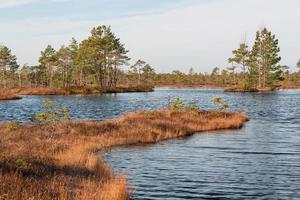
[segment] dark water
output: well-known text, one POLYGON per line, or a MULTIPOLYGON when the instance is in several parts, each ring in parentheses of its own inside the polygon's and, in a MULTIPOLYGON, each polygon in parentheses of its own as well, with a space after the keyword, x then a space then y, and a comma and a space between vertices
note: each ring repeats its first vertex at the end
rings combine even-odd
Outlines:
MULTIPOLYGON (((166 106, 166 96, 175 97, 179 96, 188 101, 197 100, 200 106, 204 108, 209 108, 213 106, 210 101, 214 96, 219 95, 230 104, 232 110, 241 110, 247 112, 251 120, 243 129, 213 132, 197 134, 186 139, 166 141, 152 146, 142 147, 118 148, 106 153, 104 157, 114 168, 118 172, 127 174, 130 185, 134 190, 134 199, 277 199, 300 199, 300 91, 294 90, 262 94, 226 94, 219 90, 174 90, 160 89, 152 93, 121 94, 84 97, 80 96, 58 97, 49 97, 70 108, 72 119, 102 119, 114 117, 130 111, 145 109, 152 109, 166 106)), ((29 122, 32 114, 40 110, 43 97, 26 97, 19 101, 0 102, 0 115, 2 115, 2 121, 16 119, 21 122, 29 122)))

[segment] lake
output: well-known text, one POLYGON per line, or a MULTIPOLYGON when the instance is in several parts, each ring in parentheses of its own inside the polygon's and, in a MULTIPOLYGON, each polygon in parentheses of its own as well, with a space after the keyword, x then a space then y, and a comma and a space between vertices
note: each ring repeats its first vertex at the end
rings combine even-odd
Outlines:
POLYGON ((165 107, 167 103, 167 97, 180 97, 188 102, 196 100, 201 108, 205 109, 214 108, 211 99, 215 96, 222 96, 224 101, 228 103, 232 111, 245 111, 251 119, 243 129, 200 133, 185 139, 165 141, 157 144, 144 147, 129 147, 115 148, 104 153, 105 160, 112 165, 116 172, 127 175, 130 186, 134 191, 133 199, 283 199, 300 199, 300 90, 288 90, 262 94, 256 93, 241 94, 237 93, 225 93, 221 90, 215 89, 176 89, 160 88, 151 93, 131 93, 90 96, 53 96, 49 97, 31 96, 24 96, 23 100, 13 101, 0 101, 0 122, 15 120, 21 123, 31 122, 31 118, 34 113, 41 111, 43 99, 47 98, 69 108, 71 118, 76 120, 81 119, 88 119, 101 120, 118 116, 128 112, 139 110, 148 110, 165 107))

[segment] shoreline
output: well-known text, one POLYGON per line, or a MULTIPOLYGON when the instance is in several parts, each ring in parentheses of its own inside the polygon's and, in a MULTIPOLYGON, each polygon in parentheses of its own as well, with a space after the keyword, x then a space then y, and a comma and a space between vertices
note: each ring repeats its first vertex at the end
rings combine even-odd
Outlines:
POLYGON ((0 101, 14 100, 18 100, 23 98, 13 92, 9 90, 6 90, 0 89, 0 101))
POLYGON ((0 101, 14 100, 18 100, 22 99, 22 97, 15 95, 11 95, 7 96, 0 96, 0 101))
MULTIPOLYGON (((182 89, 186 88, 193 89, 223 89, 224 91, 227 90, 232 90, 232 92, 242 92, 240 93, 247 92, 268 92, 272 90, 270 89, 254 89, 244 90, 235 86, 227 86, 209 85, 171 85, 165 84, 167 85, 155 85, 155 88, 163 88, 178 89, 182 89)), ((296 89, 294 90, 300 89, 300 86, 294 85, 296 86, 280 86, 275 88, 274 90, 291 90, 296 89)))
POLYGON ((270 87, 264 88, 260 88, 244 89, 236 87, 232 87, 224 88, 224 92, 227 93, 267 93, 275 91, 294 90, 299 90, 300 88, 300 87, 296 86, 292 87, 285 87, 269 88, 270 87))
POLYGON ((181 85, 171 85, 165 84, 167 85, 162 85, 158 84, 160 85, 155 85, 155 88, 169 88, 173 89, 188 88, 195 89, 199 88, 208 89, 221 89, 225 88, 225 86, 209 85, 183 85, 185 84, 181 85))
POLYGON ((155 92, 153 91, 158 88, 181 89, 222 89, 226 92, 237 93, 260 93, 271 92, 277 90, 299 90, 300 86, 281 86, 274 89, 268 89, 270 88, 262 89, 252 89, 246 90, 236 87, 231 87, 211 85, 157 85, 153 86, 119 86, 115 88, 106 88, 100 89, 96 87, 84 88, 85 87, 78 88, 74 87, 68 88, 50 88, 46 87, 28 88, 21 88, 3 89, 0 93, 0 101, 17 100, 22 99, 22 96, 52 96, 59 95, 63 96, 78 95, 86 95, 107 94, 130 93, 155 92))
POLYGON ((154 91, 154 87, 150 86, 119 86, 117 87, 108 88, 88 87, 80 87, 58 88, 43 87, 23 88, 19 88, 3 89, 2 96, 0 93, 0 100, 15 100, 22 99, 21 95, 40 96, 46 96, 61 95, 65 96, 74 95, 83 95, 104 94, 126 93, 152 92, 154 91))
POLYGON ((0 143, 2 147, 0 165, 0 186, 4 189, 0 191, 0 196, 5 194, 14 199, 20 197, 27 198, 50 199, 63 196, 73 199, 92 199, 97 196, 101 199, 113 199, 122 200, 130 198, 130 191, 125 178, 113 173, 113 171, 96 153, 104 149, 120 146, 154 144, 161 141, 177 138, 184 138, 201 132, 230 129, 240 129, 248 120, 247 116, 243 113, 234 112, 200 111, 181 110, 177 111, 166 109, 153 111, 130 113, 114 119, 102 121, 90 121, 68 122, 46 125, 26 125, 8 124, 0 126, 2 137, 0 143))

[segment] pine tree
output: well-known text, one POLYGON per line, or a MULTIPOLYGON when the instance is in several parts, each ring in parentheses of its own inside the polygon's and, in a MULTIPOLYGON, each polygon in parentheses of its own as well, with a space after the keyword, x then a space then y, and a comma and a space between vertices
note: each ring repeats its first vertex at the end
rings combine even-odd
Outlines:
POLYGON ((10 49, 8 47, 4 46, 0 46, 0 69, 2 82, 5 88, 7 86, 9 75, 14 75, 14 74, 17 70, 19 67, 16 56, 12 54, 10 49))
POLYGON ((241 68, 243 73, 245 74, 247 69, 247 66, 249 58, 249 52, 248 48, 250 48, 245 43, 241 43, 238 49, 232 51, 234 57, 228 59, 229 63, 236 64, 238 65, 236 66, 241 68))
POLYGON ((235 69, 236 71, 236 66, 232 65, 231 67, 227 67, 227 69, 229 73, 231 79, 230 83, 234 85, 236 85, 236 76, 235 69))
POLYGON ((257 31, 255 42, 251 51, 250 55, 249 64, 250 69, 249 69, 251 77, 256 76, 257 80, 257 84, 258 88, 272 87, 279 78, 282 72, 281 67, 279 64, 281 58, 279 55, 280 49, 278 46, 278 41, 272 33, 265 28, 260 31, 257 31))
POLYGON ((127 49, 126 51, 125 45, 121 43, 120 38, 117 38, 113 33, 111 40, 112 44, 111 55, 111 64, 112 66, 110 67, 111 71, 109 78, 109 81, 110 85, 108 86, 112 86, 116 87, 119 79, 120 70, 119 67, 125 65, 127 65, 130 59, 127 55, 129 51, 127 49))
POLYGON ((41 55, 39 59, 40 66, 40 70, 43 75, 43 78, 47 86, 53 87, 53 82, 54 72, 57 66, 57 55, 55 49, 50 45, 48 45, 45 50, 41 52, 41 55))
POLYGON ((99 26, 92 29, 91 34, 89 38, 81 42, 79 48, 78 55, 80 62, 81 68, 81 72, 87 71, 91 72, 88 74, 96 74, 98 81, 99 87, 110 86, 117 86, 119 67, 127 63, 129 59, 127 55, 128 52, 120 41, 120 39, 116 37, 109 26, 99 26))
POLYGON ((76 39, 74 38, 72 38, 68 47, 69 51, 70 49, 72 64, 71 68, 70 81, 71 83, 77 85, 79 84, 80 86, 79 80, 81 80, 80 76, 81 72, 80 62, 79 55, 79 45, 76 39))
POLYGON ((217 67, 213 68, 213 69, 211 73, 211 77, 213 82, 213 84, 217 84, 219 82, 219 78, 218 78, 220 73, 220 69, 217 67))
MULTIPOLYGON (((243 79, 240 82, 239 80, 239 84, 242 88, 247 89, 250 87, 247 79, 250 79, 247 77, 249 74, 249 68, 248 70, 249 58, 250 54, 248 45, 245 43, 241 43, 238 49, 232 51, 233 57, 228 59, 228 62, 232 64, 232 67, 237 68, 241 68, 242 74, 241 78, 243 79)), ((234 78, 235 80, 235 76, 234 74, 234 78)), ((235 81, 234 81, 235 83, 237 82, 235 81)))
POLYGON ((72 68, 74 68, 74 63, 71 49, 68 47, 62 46, 58 51, 56 57, 57 55, 57 64, 59 73, 61 74, 62 84, 65 87, 69 86, 72 72, 72 68))
POLYGON ((141 76, 143 67, 146 65, 146 62, 140 59, 135 63, 135 64, 130 67, 131 74, 136 77, 137 75, 138 84, 142 83, 141 82, 141 76))
POLYGON ((149 84, 149 83, 153 78, 155 74, 155 71, 153 67, 148 64, 147 64, 142 68, 142 72, 143 80, 145 84, 149 84))

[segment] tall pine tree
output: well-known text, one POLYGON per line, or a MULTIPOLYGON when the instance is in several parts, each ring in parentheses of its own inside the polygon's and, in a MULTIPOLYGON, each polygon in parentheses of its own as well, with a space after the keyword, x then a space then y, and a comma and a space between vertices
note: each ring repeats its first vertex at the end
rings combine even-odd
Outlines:
POLYGON ((54 48, 50 45, 48 45, 45 50, 41 52, 41 55, 39 59, 40 67, 39 65, 40 70, 43 75, 43 80, 46 85, 50 87, 53 87, 53 79, 55 70, 57 66, 57 54, 54 48))
POLYGON ((280 49, 278 46, 278 40, 271 32, 266 29, 268 28, 264 28, 260 31, 257 31, 255 41, 252 49, 250 55, 250 61, 249 65, 251 74, 256 76, 257 83, 257 87, 260 88, 273 87, 277 80, 281 79, 282 72, 281 67, 278 63, 281 61, 281 57, 279 55, 280 49))
POLYGON ((16 72, 19 67, 16 56, 12 54, 11 50, 8 47, 0 45, 0 69, 1 75, 0 73, 0 78, 4 87, 7 87, 8 83, 8 79, 16 72))

